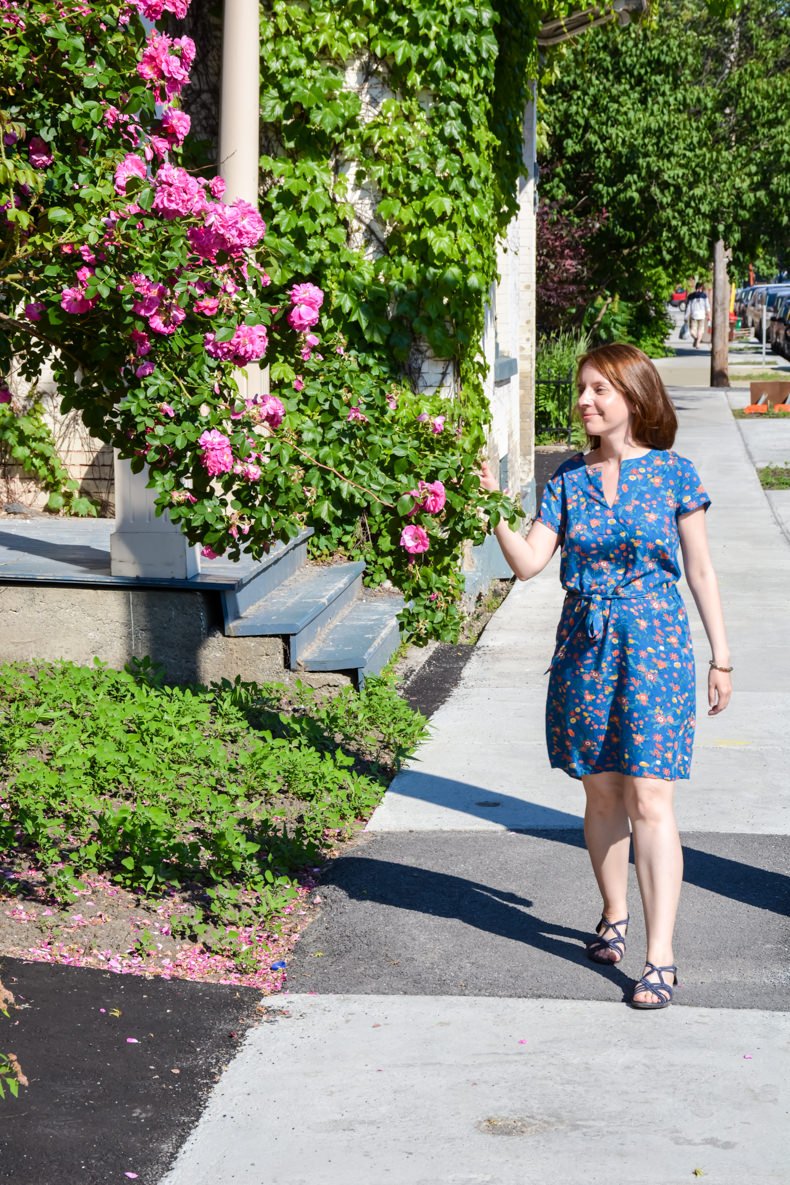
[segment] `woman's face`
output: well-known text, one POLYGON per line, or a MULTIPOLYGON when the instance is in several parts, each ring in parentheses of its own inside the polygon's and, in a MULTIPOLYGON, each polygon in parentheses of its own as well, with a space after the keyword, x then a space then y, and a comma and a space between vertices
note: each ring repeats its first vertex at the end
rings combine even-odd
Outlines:
POLYGON ((589 436, 607 437, 622 432, 629 436, 633 417, 632 409, 623 394, 600 372, 590 362, 582 367, 577 379, 578 389, 577 405, 586 431, 589 436))

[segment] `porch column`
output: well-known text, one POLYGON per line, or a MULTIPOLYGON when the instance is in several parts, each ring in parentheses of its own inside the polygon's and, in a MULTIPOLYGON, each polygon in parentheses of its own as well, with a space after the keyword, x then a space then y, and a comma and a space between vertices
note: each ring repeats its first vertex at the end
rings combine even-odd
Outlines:
POLYGON ((536 204, 537 200, 536 121, 535 85, 532 84, 532 98, 527 102, 524 119, 523 157, 526 167, 526 176, 521 178, 519 196, 519 398, 520 446, 519 484, 523 508, 529 513, 534 512, 535 502, 534 457, 536 314, 536 204))
MULTIPOLYGON (((219 140, 219 173, 227 185, 223 200, 228 203, 240 198, 258 208, 260 137, 259 124, 260 30, 259 0, 225 0, 223 23, 223 45, 219 140)), ((258 364, 249 364, 238 376, 240 391, 248 397, 262 392, 262 373, 258 364)))

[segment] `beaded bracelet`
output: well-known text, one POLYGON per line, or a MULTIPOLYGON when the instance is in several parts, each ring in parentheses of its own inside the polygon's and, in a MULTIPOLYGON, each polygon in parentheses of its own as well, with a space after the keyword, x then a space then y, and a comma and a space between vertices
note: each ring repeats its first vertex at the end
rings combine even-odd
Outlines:
POLYGON ((709 668, 728 673, 732 672, 734 668, 731 666, 726 667, 716 664, 714 660, 709 660, 709 668))

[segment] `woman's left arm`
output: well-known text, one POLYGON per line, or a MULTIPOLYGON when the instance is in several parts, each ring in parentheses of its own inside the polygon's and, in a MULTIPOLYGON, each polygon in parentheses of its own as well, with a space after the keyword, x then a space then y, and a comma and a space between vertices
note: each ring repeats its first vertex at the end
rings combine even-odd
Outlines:
POLYGON ((711 647, 712 660, 717 666, 709 668, 708 685, 709 715, 715 715, 724 710, 729 702, 732 691, 730 674, 715 667, 730 667, 730 658, 717 579, 710 556, 706 530, 705 510, 701 508, 678 517, 678 529, 686 578, 694 598, 711 647))

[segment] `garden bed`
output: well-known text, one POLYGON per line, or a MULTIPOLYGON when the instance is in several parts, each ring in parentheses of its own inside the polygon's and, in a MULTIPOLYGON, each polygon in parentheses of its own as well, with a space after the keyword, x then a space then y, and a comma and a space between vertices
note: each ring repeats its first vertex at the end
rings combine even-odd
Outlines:
POLYGON ((330 698, 310 689, 240 683, 188 688, 164 687, 157 669, 145 660, 126 672, 68 664, 11 665, 0 668, 0 723, 4 744, 0 780, 3 887, 0 891, 0 945, 5 955, 130 973, 280 989, 287 955, 320 899, 314 888, 322 867, 371 815, 392 777, 426 731, 426 721, 400 698, 390 678, 371 679, 360 694, 347 688, 330 698))

